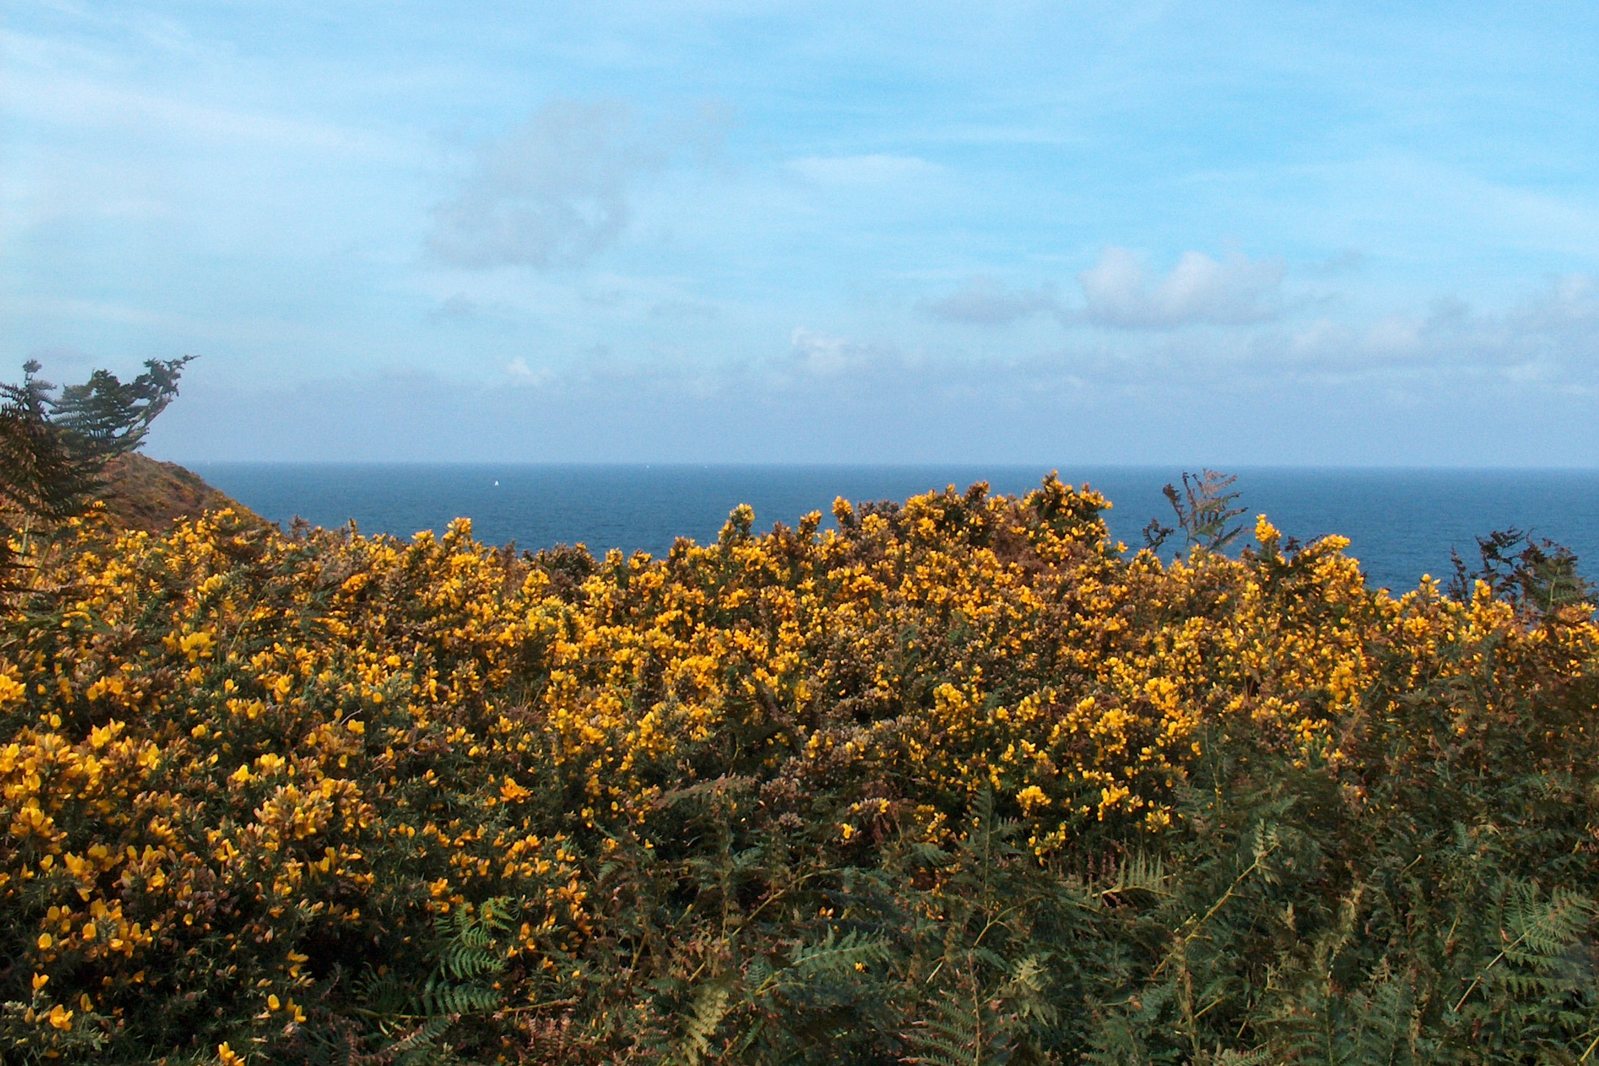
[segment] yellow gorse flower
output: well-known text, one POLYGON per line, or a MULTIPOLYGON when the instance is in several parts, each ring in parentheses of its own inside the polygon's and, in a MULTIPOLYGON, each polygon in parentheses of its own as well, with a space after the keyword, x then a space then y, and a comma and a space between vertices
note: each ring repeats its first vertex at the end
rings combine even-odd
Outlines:
MULTIPOLYGON (((947 489, 888 508, 834 504, 834 531, 816 514, 761 535, 741 507, 711 545, 681 541, 664 559, 560 550, 525 559, 473 542, 468 522, 405 542, 344 531, 283 535, 215 514, 171 533, 92 539, 40 562, 61 597, 58 625, 22 627, 0 657, 0 911, 28 933, 15 972, 32 974, 32 992, 82 976, 62 999, 92 992, 107 1032, 116 1032, 174 966, 189 975, 223 973, 233 997, 267 1007, 258 1060, 323 1000, 303 991, 333 972, 329 952, 378 942, 408 953, 440 922, 496 897, 517 901, 496 953, 511 960, 502 991, 530 1002, 577 1002, 585 992, 569 965, 608 917, 637 904, 603 880, 626 856, 676 854, 664 835, 691 821, 697 840, 750 824, 852 855, 898 839, 947 845, 978 796, 994 796, 1040 860, 1051 861, 1087 834, 1166 834, 1182 826, 1176 797, 1212 738, 1232 732, 1320 774, 1354 797, 1411 688, 1456 678, 1490 695, 1454 709, 1437 734, 1470 739, 1516 720, 1509 693, 1564 685, 1599 663, 1599 633, 1590 616, 1532 624, 1486 590, 1458 603, 1428 584, 1400 598, 1367 588, 1341 537, 1290 550, 1263 515, 1255 526, 1263 555, 1234 560, 1211 552, 1173 563, 1114 544, 1100 516, 1106 500, 1051 478, 1021 499, 947 489)), ((1575 731, 1534 739, 1553 764, 1583 751, 1575 731)), ((198 1034, 225 1064, 243 1060, 219 1034, 198 1034)), ((65 1032, 74 1014, 59 1004, 44 1017, 65 1032)))

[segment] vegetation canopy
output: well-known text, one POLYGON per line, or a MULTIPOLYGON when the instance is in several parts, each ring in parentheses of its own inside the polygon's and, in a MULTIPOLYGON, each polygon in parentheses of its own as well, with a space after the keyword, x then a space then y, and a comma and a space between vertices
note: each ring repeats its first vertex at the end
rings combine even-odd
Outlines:
POLYGON ((475 542, 468 521, 405 542, 348 529, 279 531, 222 510, 158 536, 69 519, 61 536, 14 545, 39 580, 0 615, 0 1054, 5 1062, 1242 1063, 1593 1062, 1598 1047, 1599 625, 1548 560, 1487 542, 1482 576, 1448 593, 1432 580, 1399 597, 1368 587, 1340 537, 1295 546, 1259 517, 1253 546, 1232 558, 1208 547, 1230 531, 1230 482, 1203 479, 1176 502, 1192 551, 1170 562, 1109 539, 1098 493, 1051 478, 1021 498, 953 488, 896 503, 834 504, 834 530, 817 515, 758 534, 749 508, 736 509, 714 544, 680 541, 664 559, 563 548, 522 556, 475 542))

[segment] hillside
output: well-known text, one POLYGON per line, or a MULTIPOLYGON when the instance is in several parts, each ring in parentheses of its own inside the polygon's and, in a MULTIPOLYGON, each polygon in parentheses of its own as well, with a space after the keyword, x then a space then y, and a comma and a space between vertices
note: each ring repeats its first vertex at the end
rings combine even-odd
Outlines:
POLYGON ((119 528, 152 532, 167 532, 180 520, 197 518, 206 512, 229 508, 252 521, 265 524, 264 520, 184 467, 174 463, 154 460, 137 452, 113 458, 105 469, 106 487, 103 499, 112 522, 119 528))

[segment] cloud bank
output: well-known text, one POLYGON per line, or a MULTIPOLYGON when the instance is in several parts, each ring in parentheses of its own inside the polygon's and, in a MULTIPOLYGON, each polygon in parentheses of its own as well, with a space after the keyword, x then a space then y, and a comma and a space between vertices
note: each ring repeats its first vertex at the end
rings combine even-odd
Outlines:
POLYGON ((1279 314, 1285 263, 1275 259, 1252 260, 1235 252, 1219 260, 1198 251, 1185 251, 1172 271, 1164 277, 1152 277, 1139 256, 1125 248, 1110 246, 1103 251, 1097 263, 1077 276, 1085 302, 1082 315, 1090 323, 1109 327, 1166 329, 1197 324, 1236 324, 1266 321, 1279 314))

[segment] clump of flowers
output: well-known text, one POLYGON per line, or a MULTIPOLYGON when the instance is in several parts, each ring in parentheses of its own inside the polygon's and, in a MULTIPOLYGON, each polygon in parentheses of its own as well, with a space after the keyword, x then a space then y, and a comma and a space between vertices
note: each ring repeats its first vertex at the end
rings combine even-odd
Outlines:
MULTIPOLYGON (((1399 598, 1368 587, 1341 537, 1290 547, 1263 517, 1241 559, 1199 549, 1171 563, 1110 540, 1099 494, 1051 479, 1021 498, 950 489, 891 505, 836 504, 832 530, 815 515, 760 535, 742 507, 711 545, 682 541, 664 558, 565 550, 520 557, 476 543, 466 520, 407 542, 345 530, 278 533, 218 512, 161 537, 96 531, 32 560, 34 591, 12 599, 0 652, 0 1055, 181 1055, 185 1061, 331 1061, 331 1048, 382 1058, 430 1041, 477 1060, 603 1060, 689 1040, 672 1019, 699 1018, 691 1045, 730 1056, 801 1018, 854 1009, 839 988, 888 997, 885 981, 985 980, 980 956, 936 968, 917 953, 963 943, 973 865, 958 857, 979 809, 1016 842, 1004 870, 1096 901, 1107 938, 1140 905, 1127 865, 1244 825, 1204 789, 1302 787, 1282 810, 1311 810, 1328 836, 1301 863, 1343 856, 1324 884, 1354 884, 1364 818, 1409 811, 1441 761, 1478 781, 1506 771, 1591 788, 1599 630, 1580 604, 1537 616, 1491 593, 1453 600, 1429 583, 1399 598), (828 994, 802 982, 829 958, 848 958, 847 980, 828 994)), ((1158 934, 1127 928, 1119 952, 1198 942, 1188 914, 1158 934)), ((877 1020, 884 1055, 911 1055, 917 1020, 877 1020)), ((1593 888, 1593 830, 1582 822, 1573 880, 1593 888)), ((1111 1001, 1079 987, 1072 1010, 1103 1019, 1111 1001)), ((1172 973, 1151 959, 1127 981, 1172 973)), ((1081 928, 1055 950, 1089 950, 1081 928)))

